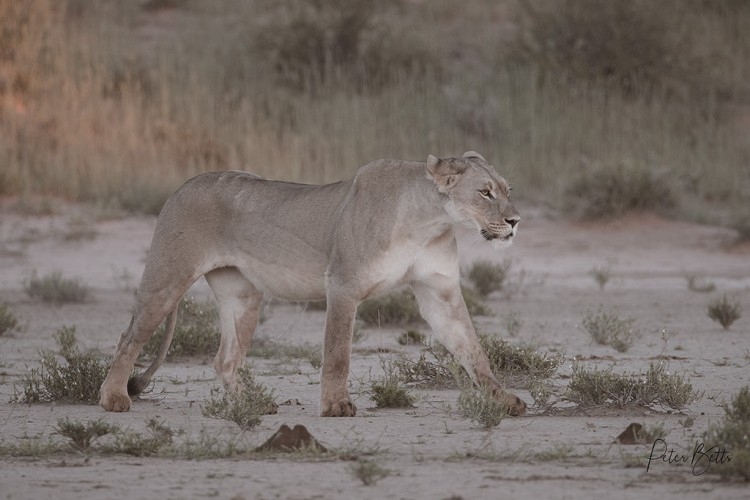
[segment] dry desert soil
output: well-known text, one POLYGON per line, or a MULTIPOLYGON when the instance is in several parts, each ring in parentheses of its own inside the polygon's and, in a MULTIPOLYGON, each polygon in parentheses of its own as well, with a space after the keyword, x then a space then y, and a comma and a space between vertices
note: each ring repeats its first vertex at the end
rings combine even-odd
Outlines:
MULTIPOLYGON (((54 333, 64 325, 75 326, 80 346, 112 354, 117 337, 130 318, 134 290, 141 272, 156 219, 145 217, 108 217, 84 207, 64 205, 49 215, 25 215, 6 206, 0 212, 0 299, 20 320, 23 328, 0 336, 0 498, 14 499, 158 498, 169 499, 212 497, 239 499, 432 498, 748 498, 747 482, 721 479, 716 473, 723 464, 712 464, 707 473, 686 463, 646 462, 654 443, 626 446, 613 441, 632 421, 663 430, 669 447, 687 455, 709 426, 721 420, 723 403, 750 381, 750 247, 736 244, 733 230, 636 214, 605 223, 571 223, 530 207, 522 207, 523 220, 514 246, 501 255, 468 232, 459 231, 462 262, 512 259, 509 291, 491 295, 487 302, 495 315, 474 318, 480 331, 504 336, 514 343, 534 345, 541 352, 564 353, 565 360, 553 382, 563 392, 574 365, 640 374, 653 362, 667 361, 670 373, 683 374, 701 396, 679 412, 658 406, 645 408, 577 408, 562 400, 553 411, 531 406, 526 416, 506 419, 490 432, 457 415, 458 390, 412 389, 418 401, 409 409, 377 409, 368 392, 370 378, 381 375, 381 360, 402 353, 416 359, 422 348, 396 343, 404 328, 368 328, 353 350, 351 389, 360 413, 352 419, 318 417, 319 373, 305 360, 248 356, 257 379, 275 391, 279 414, 265 416, 257 427, 243 432, 231 422, 203 417, 201 407, 219 385, 208 357, 167 362, 156 375, 153 387, 126 413, 106 413, 96 405, 45 403, 27 405, 9 402, 25 373, 39 364, 39 349, 55 349, 54 333), (139 433, 153 417, 175 430, 174 442, 198 441, 202 436, 251 448, 261 444, 283 424, 302 424, 331 451, 327 454, 241 454, 224 458, 192 458, 188 453, 140 457, 123 454, 66 452, 20 458, 9 452, 26 442, 63 439, 54 432, 61 418, 85 422, 99 419, 139 433), (580 325, 583 315, 601 304, 633 319, 640 336, 626 353, 593 342, 580 325), (36 272, 40 277, 56 270, 91 287, 90 297, 82 304, 48 305, 25 294, 24 283, 36 272), (727 332, 706 316, 706 305, 713 296, 730 291, 747 311, 727 332), (371 486, 356 477, 352 468, 373 463, 388 471, 371 486), (612 276, 602 291, 589 272, 595 267, 608 267, 612 276), (703 293, 688 289, 686 276, 715 285, 715 292, 703 293), (512 312, 523 321, 519 332, 510 338, 503 319, 512 312)), ((292 304, 272 303, 268 320, 260 325, 255 339, 283 344, 321 345, 324 313, 292 304)), ((202 281, 189 293, 201 298, 210 292, 202 281)), ((520 396, 532 404, 529 391, 517 390, 520 396)))

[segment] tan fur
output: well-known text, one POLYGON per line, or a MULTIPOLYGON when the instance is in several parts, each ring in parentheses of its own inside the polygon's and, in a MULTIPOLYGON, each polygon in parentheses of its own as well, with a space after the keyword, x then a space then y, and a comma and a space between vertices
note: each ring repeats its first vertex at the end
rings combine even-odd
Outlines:
MULTIPOLYGON (((205 276, 218 301, 222 332, 221 343, 214 365, 226 388, 236 388, 236 370, 243 362, 256 327, 261 301, 265 294, 292 301, 327 300, 320 406, 321 416, 353 416, 357 411, 347 392, 352 331, 357 305, 363 300, 404 284, 414 288, 421 312, 440 341, 454 354, 477 384, 488 388, 517 415, 523 413, 526 405, 514 395, 505 392, 491 372, 487 357, 481 348, 460 291, 457 247, 452 224, 466 222, 499 247, 510 243, 520 218, 509 199, 509 186, 479 154, 470 151, 461 158, 439 159, 429 155, 427 162, 380 160, 361 167, 352 181, 316 186, 266 180, 247 173, 234 171, 201 174, 185 183, 166 203, 160 215, 137 296, 135 312, 129 328, 122 332, 111 369, 101 389, 101 406, 108 411, 127 411, 132 404, 126 388, 135 360, 148 339, 196 279, 205 276)), ((134 386, 143 388, 162 360, 158 360, 134 386)))

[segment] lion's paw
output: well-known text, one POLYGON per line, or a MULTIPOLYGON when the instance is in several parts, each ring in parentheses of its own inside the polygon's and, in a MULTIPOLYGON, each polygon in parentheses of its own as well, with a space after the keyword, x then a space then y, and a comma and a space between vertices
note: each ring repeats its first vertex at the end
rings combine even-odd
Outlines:
POLYGON ((321 404, 321 410, 320 415, 323 417, 352 417, 356 415, 356 407, 349 397, 334 401, 321 404))
POLYGON ((116 393, 107 394, 103 392, 100 399, 100 405, 105 411, 122 412, 128 412, 131 406, 131 398, 126 394, 114 394, 116 393))

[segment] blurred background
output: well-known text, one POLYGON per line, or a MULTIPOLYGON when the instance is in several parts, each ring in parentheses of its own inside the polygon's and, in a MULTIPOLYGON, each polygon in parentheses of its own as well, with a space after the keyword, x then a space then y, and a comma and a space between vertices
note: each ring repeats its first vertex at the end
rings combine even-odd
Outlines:
POLYGON ((350 177, 360 165, 379 158, 424 160, 428 154, 457 157, 467 150, 480 151, 514 186, 515 198, 580 217, 612 217, 634 209, 735 228, 750 237, 750 3, 746 0, 311 0, 0 0, 0 196, 58 196, 138 213, 157 213, 166 197, 190 176, 207 170, 244 169, 275 179, 320 183, 350 177))

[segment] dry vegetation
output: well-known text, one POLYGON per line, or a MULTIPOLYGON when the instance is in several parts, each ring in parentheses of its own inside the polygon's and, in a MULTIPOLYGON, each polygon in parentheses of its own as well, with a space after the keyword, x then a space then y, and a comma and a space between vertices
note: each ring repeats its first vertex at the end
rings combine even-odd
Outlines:
POLYGON ((615 215, 629 209, 675 210, 696 218, 705 205, 718 204, 730 225, 746 217, 750 145, 741 113, 747 103, 750 78, 750 43, 745 31, 750 15, 747 3, 724 0, 600 2, 594 0, 469 2, 457 7, 451 2, 280 1, 83 2, 79 0, 0 1, 0 195, 53 194, 148 213, 157 212, 166 196, 188 177, 203 170, 242 168, 275 178, 322 183, 348 176, 360 165, 380 157, 422 159, 429 153, 454 156, 469 148, 483 151, 512 180, 519 195, 576 205, 585 216, 615 215), (680 200, 688 196, 702 202, 680 207, 680 200))

